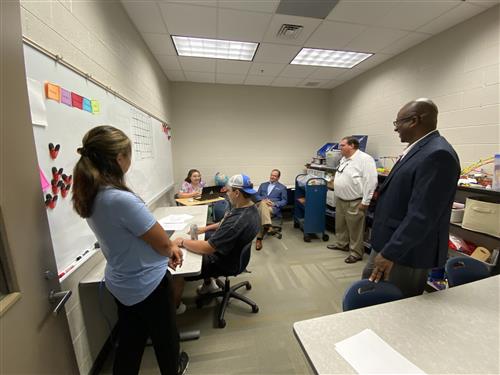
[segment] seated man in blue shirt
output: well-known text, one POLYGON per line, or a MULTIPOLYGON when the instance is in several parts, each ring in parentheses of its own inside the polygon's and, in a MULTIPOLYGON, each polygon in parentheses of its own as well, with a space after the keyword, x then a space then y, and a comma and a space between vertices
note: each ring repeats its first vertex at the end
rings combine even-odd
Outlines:
POLYGON ((258 207, 261 219, 261 229, 257 235, 256 246, 256 250, 262 250, 262 240, 264 235, 272 226, 271 218, 280 215, 281 208, 287 204, 287 187, 279 182, 281 172, 277 169, 272 169, 270 176, 270 181, 261 184, 255 196, 255 200, 259 202, 257 206, 258 207))

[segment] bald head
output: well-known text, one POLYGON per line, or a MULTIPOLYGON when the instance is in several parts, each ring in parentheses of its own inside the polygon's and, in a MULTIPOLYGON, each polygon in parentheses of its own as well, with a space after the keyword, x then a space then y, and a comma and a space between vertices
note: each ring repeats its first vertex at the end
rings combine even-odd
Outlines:
POLYGON ((401 110, 405 112, 408 115, 413 114, 419 118, 419 124, 423 130, 430 131, 437 129, 437 121, 438 109, 435 103, 431 100, 427 98, 420 98, 405 104, 401 110))

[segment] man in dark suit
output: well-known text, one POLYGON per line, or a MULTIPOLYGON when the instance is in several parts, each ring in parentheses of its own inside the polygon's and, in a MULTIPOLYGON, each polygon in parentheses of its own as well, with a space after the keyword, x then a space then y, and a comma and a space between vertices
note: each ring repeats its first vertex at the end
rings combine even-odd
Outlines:
POLYGON ((452 205, 460 172, 460 166, 458 156, 450 144, 436 131, 438 110, 437 106, 429 99, 417 99, 402 107, 393 123, 402 141, 409 144, 389 175, 379 187, 371 239, 372 249, 368 263, 363 272, 363 278, 369 277, 371 281, 388 280, 398 286, 406 297, 422 294, 425 286, 429 269, 443 266, 447 258, 449 222, 452 205))
POLYGON ((272 227, 271 218, 277 216, 281 216, 281 208, 287 204, 287 187, 279 182, 281 172, 277 169, 273 169, 271 172, 269 181, 261 184, 255 196, 256 201, 258 201, 258 207, 261 217, 261 229, 257 235, 256 244, 256 250, 261 250, 263 237, 267 231, 272 227))

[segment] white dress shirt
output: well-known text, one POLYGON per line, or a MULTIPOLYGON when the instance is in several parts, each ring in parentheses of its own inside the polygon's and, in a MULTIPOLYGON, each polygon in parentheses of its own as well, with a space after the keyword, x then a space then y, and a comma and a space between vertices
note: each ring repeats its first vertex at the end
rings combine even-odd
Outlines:
POLYGON ((369 155, 359 150, 357 150, 350 158, 342 157, 334 179, 334 186, 335 196, 343 200, 349 201, 362 198, 362 205, 369 205, 372 196, 378 182, 377 170, 374 159, 369 155))
POLYGON ((407 146, 407 147, 403 152, 398 160, 398 161, 403 159, 414 146, 425 138, 431 134, 437 132, 437 129, 434 130, 428 133, 411 144, 407 146))

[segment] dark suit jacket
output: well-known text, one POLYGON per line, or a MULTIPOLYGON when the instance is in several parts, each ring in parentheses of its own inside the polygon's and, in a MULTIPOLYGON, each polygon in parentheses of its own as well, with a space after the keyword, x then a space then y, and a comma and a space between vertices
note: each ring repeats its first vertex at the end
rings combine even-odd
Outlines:
POLYGON ((430 268, 444 265, 447 257, 450 215, 460 171, 459 159, 453 147, 436 131, 415 145, 401 161, 396 164, 389 175, 378 189, 379 194, 374 217, 371 242, 373 249, 395 263, 416 268, 430 268))
POLYGON ((287 204, 287 190, 286 186, 278 182, 277 182, 275 186, 269 195, 267 195, 267 190, 269 185, 269 181, 260 185, 256 195, 256 201, 260 201, 266 198, 270 200, 274 203, 273 210, 273 215, 278 217, 281 213, 281 208, 287 204))

